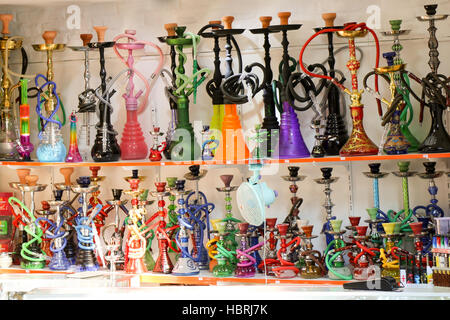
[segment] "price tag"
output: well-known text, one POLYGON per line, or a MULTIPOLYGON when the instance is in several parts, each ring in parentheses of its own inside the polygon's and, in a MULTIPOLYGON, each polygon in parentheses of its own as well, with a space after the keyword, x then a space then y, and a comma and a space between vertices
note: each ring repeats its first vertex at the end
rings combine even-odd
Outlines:
POLYGON ((290 160, 284 160, 284 163, 290 163, 290 160))
POLYGON ((342 161, 345 161, 346 159, 346 157, 340 157, 341 162, 342 161))
POLYGON ((423 158, 429 159, 427 158, 429 158, 429 154, 423 154, 423 158))
POLYGON ((160 164, 161 166, 165 166, 165 162, 161 162, 160 164))

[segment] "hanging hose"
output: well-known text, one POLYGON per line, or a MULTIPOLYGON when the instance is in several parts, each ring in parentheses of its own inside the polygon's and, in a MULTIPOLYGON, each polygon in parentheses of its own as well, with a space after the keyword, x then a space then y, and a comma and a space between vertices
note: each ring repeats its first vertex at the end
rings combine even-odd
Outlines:
POLYGON ((294 271, 296 276, 299 272, 299 270, 297 267, 296 268, 294 263, 283 259, 281 255, 281 252, 289 247, 293 244, 295 243, 295 245, 291 247, 290 251, 293 251, 293 249, 299 246, 301 241, 300 237, 294 237, 290 242, 285 245, 282 245, 278 251, 277 252, 277 256, 278 260, 281 264, 281 266, 273 268, 272 269, 275 273, 279 275, 284 271, 290 270, 294 271))
POLYGON ((95 208, 94 213, 91 213, 89 217, 77 216, 75 219, 76 224, 74 227, 77 233, 78 245, 80 249, 88 250, 92 250, 95 248, 94 237, 94 231, 91 225, 92 221, 97 215, 100 211, 102 207, 99 203, 95 208), (86 235, 82 234, 86 232, 86 235))
POLYGON ((238 249, 236 250, 236 254, 238 259, 242 256, 246 257, 248 261, 244 262, 238 262, 237 265, 239 267, 249 267, 255 264, 256 264, 256 259, 252 256, 248 254, 258 249, 263 246, 264 242, 261 242, 256 245, 249 248, 243 251, 242 251, 238 249))
POLYGON ((50 239, 54 240, 55 239, 62 239, 62 242, 59 248, 55 248, 55 241, 52 241, 50 245, 50 251, 54 253, 56 253, 64 250, 65 246, 66 248, 67 241, 66 237, 68 236, 68 232, 67 232, 61 229, 64 223, 64 219, 62 216, 60 222, 57 226, 53 221, 45 217, 40 217, 35 220, 35 222, 36 226, 40 227, 39 225, 40 221, 44 221, 50 225, 49 229, 47 230, 49 233, 46 232, 46 236, 50 239))

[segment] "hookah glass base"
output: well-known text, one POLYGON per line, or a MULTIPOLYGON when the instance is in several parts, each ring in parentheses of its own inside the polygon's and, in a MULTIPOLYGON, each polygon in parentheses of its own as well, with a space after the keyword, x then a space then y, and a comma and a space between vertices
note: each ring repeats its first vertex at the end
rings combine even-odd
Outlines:
POLYGON ((280 159, 301 158, 309 157, 310 155, 302 136, 300 131, 300 127, 297 115, 292 107, 288 102, 283 102, 283 109, 284 111, 281 116, 281 120, 279 138, 279 148, 278 153, 280 159))
MULTIPOLYGON (((345 267, 333 267, 333 269, 335 272, 340 274, 345 277, 351 277, 352 275, 352 273, 349 268, 344 266, 345 267)), ((342 280, 342 278, 341 278, 330 271, 328 271, 328 277, 333 280, 342 280)))
POLYGON ((67 258, 63 250, 56 252, 54 252, 51 260, 48 266, 51 270, 68 270, 71 264, 69 260, 67 258))
POLYGON ((26 259, 22 259, 20 263, 21 268, 26 269, 42 269, 44 268, 46 264, 45 261, 30 261, 26 259))
POLYGON ((133 111, 127 110, 127 121, 124 128, 122 136, 122 140, 120 145, 121 155, 121 159, 126 160, 137 160, 146 159, 148 152, 148 148, 139 123, 137 120, 137 111, 135 110, 133 111))
POLYGON ((442 118, 443 116, 443 110, 441 106, 437 104, 430 103, 430 112, 432 120, 430 131, 425 139, 418 148, 418 151, 422 153, 429 153, 450 152, 450 137, 447 132, 444 126, 442 118))
POLYGON ((78 249, 76 262, 77 270, 80 271, 97 271, 99 267, 93 251, 91 250, 82 249, 78 249))
POLYGON ((376 275, 380 274, 380 270, 378 266, 372 265, 374 266, 366 267, 354 267, 353 272, 353 279, 358 280, 364 280, 373 279, 376 275))

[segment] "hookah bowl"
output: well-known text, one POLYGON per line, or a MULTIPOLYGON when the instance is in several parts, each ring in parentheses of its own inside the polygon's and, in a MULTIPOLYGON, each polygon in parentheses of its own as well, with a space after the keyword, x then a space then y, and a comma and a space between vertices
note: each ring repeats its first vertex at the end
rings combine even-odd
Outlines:
POLYGON ((280 25, 271 25, 266 28, 273 32, 282 32, 282 37, 283 55, 280 74, 281 78, 277 85, 278 89, 281 91, 280 96, 282 106, 280 111, 281 115, 279 137, 278 154, 280 159, 304 158, 311 156, 308 150, 301 134, 298 118, 290 102, 287 94, 289 81, 292 73, 292 69, 289 63, 293 58, 290 57, 288 53, 288 48, 289 42, 287 36, 287 31, 296 30, 300 29, 301 24, 288 24, 288 20, 291 14, 290 12, 279 12, 278 16, 280 19, 280 25))
POLYGON ((325 186, 324 191, 326 198, 325 203, 322 205, 325 209, 327 214, 326 218, 327 222, 323 225, 321 233, 325 233, 326 237, 326 241, 327 245, 333 240, 333 236, 327 233, 332 229, 330 223, 333 219, 337 219, 332 215, 332 209, 334 205, 331 200, 331 184, 335 182, 340 178, 336 177, 331 177, 332 172, 333 168, 329 167, 319 169, 322 171, 322 178, 314 179, 315 183, 321 184, 325 186))
POLYGON ((12 86, 9 78, 7 74, 7 66, 5 61, 10 50, 22 49, 22 40, 17 38, 9 40, 9 24, 13 19, 13 15, 9 14, 0 14, 0 20, 3 25, 1 34, 3 35, 0 39, 0 51, 4 67, 2 69, 2 76, 0 88, 0 121, 1 125, 0 130, 0 160, 19 160, 19 155, 17 149, 17 132, 18 130, 16 121, 13 110, 14 105, 11 105, 11 97, 12 90, 17 86, 12 86))
POLYGON ((82 161, 89 162, 93 161, 91 154, 91 146, 93 143, 92 137, 95 137, 95 128, 93 123, 95 114, 96 95, 94 90, 90 86, 90 80, 91 76, 90 72, 89 53, 90 51, 94 51, 95 49, 88 46, 93 36, 92 34, 80 34, 80 38, 83 42, 83 46, 69 46, 69 48, 76 52, 84 52, 84 81, 85 87, 83 92, 78 95, 78 108, 77 113, 81 113, 82 119, 81 129, 78 131, 79 135, 78 149, 81 155, 82 161))
POLYGON ((78 271, 97 271, 99 267, 96 257, 95 259, 94 249, 96 246, 94 242, 94 233, 95 231, 92 222, 92 220, 98 212, 96 213, 91 212, 90 217, 88 215, 88 201, 87 194, 98 191, 100 185, 91 184, 91 178, 88 176, 82 176, 77 179, 77 184, 71 185, 71 191, 80 194, 80 202, 82 205, 80 214, 76 218, 77 225, 74 227, 77 233, 78 247, 79 247, 76 256, 76 264, 78 271))
POLYGON ((303 259, 304 257, 304 264, 299 268, 301 277, 307 279, 313 279, 322 277, 326 274, 326 270, 321 261, 322 259, 320 252, 316 250, 313 250, 312 239, 319 237, 316 235, 312 235, 313 225, 305 225, 300 228, 302 228, 303 234, 299 236, 302 238, 304 245, 304 250, 302 250, 300 254, 303 259))
POLYGON ((57 31, 45 31, 42 36, 45 42, 44 44, 34 44, 32 46, 35 51, 43 52, 47 52, 47 75, 46 79, 43 75, 38 75, 35 79, 36 86, 38 86, 38 78, 44 78, 48 87, 48 94, 45 100, 44 106, 46 115, 42 115, 41 110, 41 105, 42 103, 40 94, 42 87, 38 89, 36 112, 37 110, 39 117, 45 121, 42 131, 39 134, 40 142, 36 150, 36 154, 40 162, 64 162, 66 154, 66 150, 60 130, 62 125, 58 120, 53 119, 60 106, 61 102, 56 92, 56 86, 53 80, 53 52, 58 51, 63 51, 65 48, 65 44, 55 44, 54 40, 57 34, 57 31))
POLYGON ((98 38, 97 42, 92 42, 88 44, 89 48, 93 48, 98 49, 99 53, 101 86, 100 84, 101 93, 96 92, 97 97, 99 97, 99 120, 96 126, 97 131, 94 143, 91 149, 91 156, 95 162, 107 162, 118 161, 121 155, 121 151, 116 138, 117 133, 113 128, 111 121, 111 116, 113 109, 110 100, 115 91, 110 91, 107 87, 104 50, 114 46, 115 42, 111 41, 104 41, 104 38, 107 28, 106 26, 94 26, 98 38))
MULTIPOLYGON (((428 43, 430 57, 428 64, 432 70, 423 80, 415 79, 421 83, 423 88, 422 99, 418 99, 417 94, 412 94, 421 104, 421 112, 424 105, 429 107, 432 122, 429 132, 427 136, 418 148, 419 152, 423 153, 450 152, 450 137, 443 123, 443 111, 447 109, 449 92, 448 85, 443 84, 448 77, 437 72, 440 62, 438 58, 439 54, 438 49, 438 41, 436 37, 436 32, 435 21, 446 20, 448 15, 436 15, 437 4, 432 5, 425 5, 426 15, 417 17, 418 21, 429 21, 429 27, 428 29, 430 36, 428 43), (426 100, 428 97, 428 103, 426 100)), ((409 91, 413 93, 409 87, 409 91)), ((402 79, 404 85, 404 79, 402 79)))
POLYGON ((358 89, 357 71, 360 66, 360 62, 356 59, 355 46, 355 38, 361 38, 366 36, 368 32, 367 30, 342 30, 336 32, 339 37, 348 38, 349 54, 350 58, 347 64, 347 66, 350 71, 352 79, 352 91, 347 90, 347 92, 350 96, 351 102, 350 108, 352 120, 352 131, 348 140, 339 152, 340 156, 352 156, 375 155, 378 153, 378 147, 370 140, 365 131, 363 124, 363 110, 364 106, 361 103, 361 95, 362 91, 358 89))
MULTIPOLYGON (((343 116, 340 111, 341 107, 340 102, 340 92, 338 87, 330 81, 328 90, 326 92, 328 112, 326 120, 325 131, 323 135, 323 140, 320 144, 321 148, 324 150, 326 155, 339 155, 339 151, 348 139, 348 134, 343 116)), ((333 40, 333 32, 327 33, 328 49, 329 56, 327 60, 329 68, 329 76, 333 78, 335 77, 335 62, 333 40)), ((336 29, 343 28, 340 26, 334 26, 334 21, 336 17, 336 13, 325 13, 321 15, 325 23, 325 27, 320 27, 314 28, 315 33, 325 29, 336 29)), ((344 77, 341 81, 345 81, 344 77)), ((314 152, 311 153, 314 157, 314 152)))
POLYGON ((203 192, 199 191, 199 180, 203 178, 208 171, 204 169, 200 170, 200 165, 194 165, 189 167, 190 172, 185 174, 184 178, 188 180, 195 181, 195 191, 192 191, 186 198, 187 207, 190 219, 190 224, 193 225, 193 242, 195 243, 191 255, 196 263, 197 263, 200 270, 207 270, 209 265, 209 257, 203 242, 205 230, 209 240, 210 233, 209 230, 210 223, 209 222, 209 216, 216 206, 209 202, 203 192))
POLYGON ((194 275, 199 274, 200 270, 189 253, 189 235, 188 230, 192 230, 193 226, 187 222, 185 216, 187 212, 185 202, 184 196, 189 194, 192 191, 184 189, 185 180, 176 180, 176 190, 171 191, 171 194, 179 197, 178 202, 179 207, 178 214, 178 220, 180 228, 176 236, 176 240, 178 247, 181 251, 181 254, 176 263, 172 271, 173 275, 179 275, 183 276, 194 275))
POLYGON ((232 28, 233 16, 226 16, 222 18, 224 29, 213 30, 212 33, 218 36, 226 37, 226 43, 225 47, 226 51, 226 56, 227 70, 224 81, 221 82, 220 88, 224 97, 224 104, 225 112, 222 123, 221 134, 221 138, 219 139, 219 144, 215 152, 214 160, 223 161, 231 160, 235 161, 248 159, 250 156, 250 152, 246 143, 241 124, 237 111, 237 104, 242 104, 249 100, 247 97, 235 100, 234 94, 229 94, 227 88, 229 83, 234 83, 234 80, 237 75, 233 75, 232 64, 232 60, 231 49, 232 51, 231 39, 232 35, 242 34, 245 30, 232 28), (227 87, 223 86, 227 83, 227 87))
MULTIPOLYGON (((419 145, 420 144, 416 137, 413 135, 409 129, 409 126, 412 121, 413 117, 413 110, 409 96, 409 91, 403 84, 400 77, 407 77, 407 75, 403 74, 399 71, 394 73, 395 84, 398 92, 400 92, 406 105, 405 109, 401 112, 400 117, 400 129, 403 135, 409 143, 410 145, 408 149, 409 152, 416 152, 419 145), (408 120, 406 120, 407 112, 409 112, 409 116, 408 120)), ((400 43, 399 38, 400 35, 405 35, 409 34, 410 30, 401 30, 400 28, 402 20, 390 20, 391 30, 380 32, 385 36, 392 36, 394 39, 392 49, 395 52, 394 65, 400 65, 404 64, 404 60, 400 57, 400 53, 403 47, 400 43)), ((409 83, 409 77, 408 79, 408 85, 409 83)))
POLYGON ((150 132, 153 138, 153 145, 150 150, 149 160, 154 162, 163 160, 162 159, 162 154, 166 148, 167 147, 166 143, 168 143, 165 141, 160 144, 159 141, 159 137, 163 135, 163 132, 160 132, 160 128, 158 127, 153 127, 153 131, 150 132))

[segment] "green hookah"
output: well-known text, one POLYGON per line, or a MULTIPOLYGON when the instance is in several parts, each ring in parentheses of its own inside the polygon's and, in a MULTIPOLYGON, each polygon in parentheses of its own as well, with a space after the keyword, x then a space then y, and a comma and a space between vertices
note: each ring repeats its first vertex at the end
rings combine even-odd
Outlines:
POLYGON ((346 230, 341 231, 342 220, 329 220, 332 230, 326 231, 330 234, 333 235, 334 239, 328 245, 325 251, 325 263, 328 270, 328 278, 335 280, 353 280, 352 274, 349 268, 345 266, 345 261, 343 257, 343 251, 351 247, 346 247, 342 237, 346 230))
MULTIPOLYGON (((155 235, 154 230, 150 229, 152 230, 150 230, 144 234, 144 237, 147 238, 147 244, 145 253, 144 258, 144 262, 147 268, 147 270, 153 270, 153 269, 155 265, 155 260, 153 259, 151 246, 152 244, 152 240, 154 239, 155 235)), ((144 189, 142 193, 139 196, 138 208, 139 207, 145 207, 154 203, 154 200, 147 200, 148 195, 149 191, 148 189, 144 189)), ((150 226, 146 226, 143 230, 146 230, 150 226)), ((138 223, 139 228, 140 227, 140 223, 138 223)))
POLYGON ((219 277, 225 277, 232 276, 236 267, 236 263, 233 263, 236 258, 236 251, 230 251, 225 248, 225 236, 227 235, 226 228, 227 222, 223 221, 220 221, 216 223, 217 230, 219 235, 219 239, 216 243, 217 248, 216 249, 218 253, 213 257, 217 260, 217 265, 213 267, 213 272, 214 276, 219 277))
MULTIPOLYGON (((409 92, 405 86, 402 83, 401 79, 402 73, 399 71, 394 74, 394 79, 397 91, 401 94, 405 103, 405 107, 400 115, 400 130, 410 144, 407 152, 416 152, 420 143, 414 136, 409 129, 409 126, 413 119, 413 108, 409 96, 409 92)), ((393 36, 394 38, 392 49, 396 54, 394 61, 394 65, 401 65, 405 63, 400 56, 400 52, 403 48, 399 40, 400 35, 408 34, 410 30, 401 30, 400 27, 403 20, 390 20, 391 30, 381 33, 385 36, 393 36)), ((403 73, 404 79, 408 86, 411 84, 407 73, 403 73)))
POLYGON ((172 38, 166 38, 165 42, 169 45, 174 46, 178 56, 178 65, 175 71, 176 78, 175 83, 176 88, 173 93, 177 100, 177 125, 172 139, 173 143, 169 146, 169 153, 173 161, 186 161, 199 159, 201 155, 201 148, 196 140, 192 125, 189 121, 189 96, 193 93, 194 103, 196 103, 197 89, 211 72, 208 68, 199 69, 197 61, 197 47, 201 37, 191 32, 185 32, 186 27, 184 26, 174 28, 178 37, 172 38), (187 60, 187 56, 183 52, 183 47, 192 47, 193 61, 193 73, 191 77, 186 76, 184 65, 187 60))
MULTIPOLYGON (((166 228, 170 228, 178 224, 178 216, 176 211, 177 207, 175 201, 176 201, 176 197, 175 195, 171 193, 168 197, 170 203, 167 208, 168 208, 168 219, 169 221, 166 228)), ((176 181, 179 179, 176 177, 168 177, 166 178, 167 184, 167 190, 170 191, 176 190, 176 181)), ((175 235, 175 230, 171 231, 168 235, 171 240, 173 248, 179 249, 177 247, 176 241, 173 239, 175 235)), ((173 254, 176 252, 169 247, 169 251, 168 252, 173 254)), ((175 257, 174 257, 176 261, 178 254, 180 253, 176 253, 175 257)))

